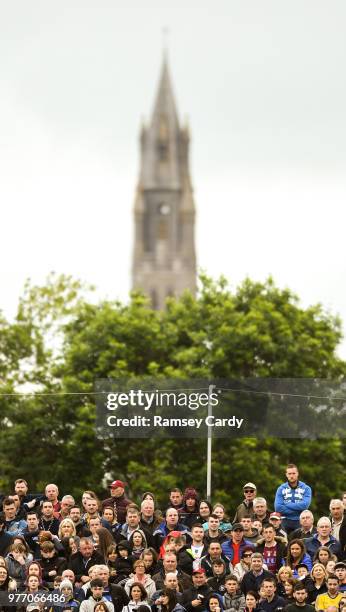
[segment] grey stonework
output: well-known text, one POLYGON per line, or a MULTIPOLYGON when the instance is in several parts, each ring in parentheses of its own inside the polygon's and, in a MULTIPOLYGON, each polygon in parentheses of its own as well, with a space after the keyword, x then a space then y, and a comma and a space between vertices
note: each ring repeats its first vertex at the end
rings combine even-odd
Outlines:
POLYGON ((157 96, 150 125, 142 127, 140 139, 141 149, 141 166, 134 206, 134 223, 135 229, 132 270, 132 283, 134 289, 140 289, 151 298, 152 305, 158 309, 164 309, 166 297, 170 295, 178 296, 187 288, 195 295, 196 289, 196 261, 194 232, 195 224, 195 207, 189 169, 189 127, 180 127, 166 58, 164 59, 157 96))

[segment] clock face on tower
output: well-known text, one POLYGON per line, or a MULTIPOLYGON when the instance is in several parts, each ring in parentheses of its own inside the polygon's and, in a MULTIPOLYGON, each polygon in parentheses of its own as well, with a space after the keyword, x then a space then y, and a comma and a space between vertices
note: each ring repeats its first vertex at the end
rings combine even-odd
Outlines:
POLYGON ((165 203, 161 203, 158 208, 160 215, 167 216, 170 212, 170 207, 169 205, 165 203))

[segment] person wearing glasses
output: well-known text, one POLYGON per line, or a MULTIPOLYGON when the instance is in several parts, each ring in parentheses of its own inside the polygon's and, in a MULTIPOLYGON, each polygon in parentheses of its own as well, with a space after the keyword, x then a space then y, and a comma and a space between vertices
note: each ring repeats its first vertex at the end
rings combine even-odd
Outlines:
POLYGON ((247 517, 254 518, 255 513, 253 507, 253 501, 257 494, 257 489, 255 484, 251 482, 247 482, 243 487, 244 499, 237 507, 233 521, 233 523, 237 523, 241 522, 242 518, 247 517))
POLYGON ((245 573, 249 571, 251 567, 251 557, 253 553, 253 549, 251 546, 247 546, 243 549, 240 562, 233 567, 232 574, 238 578, 240 583, 245 573))

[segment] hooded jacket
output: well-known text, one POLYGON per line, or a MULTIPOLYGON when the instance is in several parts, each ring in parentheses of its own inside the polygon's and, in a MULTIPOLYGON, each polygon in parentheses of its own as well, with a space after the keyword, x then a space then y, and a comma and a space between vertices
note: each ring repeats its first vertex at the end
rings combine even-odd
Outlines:
POLYGON ((311 501, 312 494, 310 486, 301 481, 298 481, 297 486, 293 487, 287 482, 284 483, 277 488, 274 505, 276 512, 280 512, 284 518, 295 521, 299 521, 300 513, 309 508, 311 501))
POLYGON ((224 603, 224 609, 228 612, 243 612, 245 609, 245 598, 243 594, 239 591, 232 595, 231 595, 226 592, 223 597, 224 603))

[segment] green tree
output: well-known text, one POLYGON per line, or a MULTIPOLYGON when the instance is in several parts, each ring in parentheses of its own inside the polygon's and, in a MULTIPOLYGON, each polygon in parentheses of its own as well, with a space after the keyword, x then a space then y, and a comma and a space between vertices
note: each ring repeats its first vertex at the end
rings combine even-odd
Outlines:
MULTIPOLYGON (((166 312, 151 311, 144 296, 133 294, 130 303, 109 302, 91 303, 81 285, 66 277, 52 277, 45 288, 27 287, 13 326, 3 323, 8 335, 14 334, 16 325, 26 330, 23 348, 26 357, 32 357, 32 366, 27 374, 21 370, 20 350, 11 361, 12 379, 29 380, 43 395, 8 398, 5 405, 2 398, 0 456, 4 487, 9 489, 14 478, 20 475, 29 479, 33 489, 42 487, 49 479, 57 482, 62 490, 78 495, 87 487, 104 494, 103 478, 106 474, 129 481, 131 495, 135 500, 144 489, 160 490, 163 504, 170 486, 194 484, 202 494, 205 490, 206 462, 206 442, 200 439, 168 440, 98 440, 95 435, 94 383, 96 379, 131 377, 135 380, 143 377, 172 378, 315 377, 339 380, 345 375, 345 363, 337 357, 336 350, 341 338, 341 320, 330 315, 319 305, 304 309, 300 306, 298 298, 289 291, 277 288, 271 279, 262 284, 247 280, 232 294, 223 278, 216 283, 203 276, 198 298, 193 298, 188 292, 178 300, 169 299, 166 312), (53 345, 46 342, 46 337, 58 339, 53 345)), ((249 480, 256 482, 259 490, 272 503, 274 489, 283 479, 285 462, 292 461, 300 464, 302 475, 316 489, 315 502, 325 509, 329 497, 340 493, 345 467, 345 440, 268 440, 249 439, 215 440, 213 450, 213 497, 234 508, 240 497, 242 484, 249 480)))

